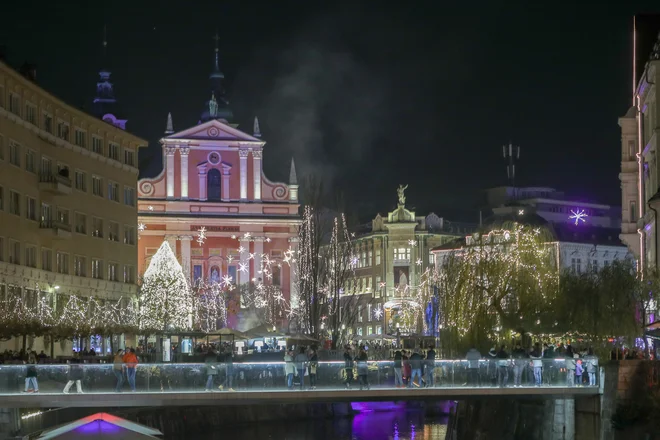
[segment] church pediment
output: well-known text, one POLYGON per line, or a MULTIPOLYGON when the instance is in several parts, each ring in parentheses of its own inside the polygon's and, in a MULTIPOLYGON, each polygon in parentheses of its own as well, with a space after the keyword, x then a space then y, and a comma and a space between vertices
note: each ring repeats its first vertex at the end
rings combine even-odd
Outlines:
POLYGON ((167 136, 162 140, 173 139, 214 140, 225 141, 248 142, 263 145, 265 142, 239 130, 226 123, 216 120, 211 120, 206 122, 176 133, 167 136))

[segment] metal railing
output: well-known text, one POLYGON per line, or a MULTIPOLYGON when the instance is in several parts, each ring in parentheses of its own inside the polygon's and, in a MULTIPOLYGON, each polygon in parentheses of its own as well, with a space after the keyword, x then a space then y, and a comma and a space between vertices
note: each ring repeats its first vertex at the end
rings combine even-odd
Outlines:
POLYGON ((64 176, 59 174, 47 173, 39 173, 39 183, 60 183, 70 187, 72 186, 72 182, 70 178, 64 176))
MULTIPOLYGON (((70 392, 77 392, 75 382, 79 380, 84 393, 102 393, 115 392, 120 375, 123 383, 121 390, 130 391, 129 377, 135 377, 135 392, 203 392, 207 386, 211 389, 269 392, 287 390, 287 364, 283 362, 211 363, 196 363, 138 364, 134 370, 128 370, 125 364, 117 369, 112 363, 102 364, 54 364, 16 365, 0 364, 0 394, 20 394, 34 391, 34 382, 26 378, 35 374, 39 392, 61 394, 69 381, 73 381, 70 392)), ((575 376, 574 370, 566 370, 566 359, 544 359, 539 385, 535 382, 534 367, 527 360, 524 364, 500 366, 486 360, 478 361, 478 368, 470 369, 467 360, 435 360, 434 365, 424 364, 419 379, 416 369, 412 370, 413 384, 407 376, 405 367, 401 369, 405 387, 416 388, 424 387, 445 388, 467 387, 476 388, 510 387, 514 386, 548 388, 567 387, 582 387, 597 386, 598 374, 594 373, 592 385, 589 385, 589 376, 585 368, 584 376, 575 376), (432 378, 428 372, 433 371, 432 378)), ((308 364, 304 366, 303 376, 297 373, 292 377, 292 388, 310 389, 310 385, 322 390, 345 389, 347 380, 347 370, 343 361, 318 361, 313 385, 308 364)), ((369 361, 364 363, 357 363, 352 370, 352 387, 358 387, 361 380, 366 380, 371 388, 394 388, 397 374, 393 361, 369 361)), ((291 362, 288 368, 297 370, 301 365, 291 362)))

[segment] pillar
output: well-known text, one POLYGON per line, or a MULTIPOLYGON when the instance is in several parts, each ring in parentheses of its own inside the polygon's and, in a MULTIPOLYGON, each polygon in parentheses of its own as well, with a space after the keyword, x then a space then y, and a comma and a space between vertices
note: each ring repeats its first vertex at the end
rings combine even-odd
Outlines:
POLYGON ((264 283, 266 281, 263 273, 259 273, 262 269, 261 264, 262 266, 263 243, 266 237, 258 237, 254 239, 254 264, 253 277, 259 279, 257 278, 261 278, 264 283))
POLYGON ((239 156, 240 164, 239 162, 240 170, 240 200, 247 200, 247 157, 250 151, 246 149, 239 149, 239 156))
POLYGON ((166 164, 167 172, 166 170, 167 198, 170 199, 174 199, 174 155, 177 147, 171 146, 165 146, 166 160, 166 164))
POLYGON ((180 170, 181 199, 188 200, 188 156, 190 151, 190 147, 181 147, 179 150, 181 155, 180 170))
POLYGON ((186 235, 180 236, 181 244, 181 263, 184 273, 188 279, 191 279, 191 242, 193 238, 192 235, 186 235))
POLYGON ((261 184, 262 162, 262 149, 252 150, 253 162, 253 169, 254 191, 254 200, 261 200, 261 184))
POLYGON ((230 168, 223 165, 222 174, 222 192, 221 199, 224 201, 230 201, 230 168))
POLYGON ((207 201, 207 171, 206 166, 198 166, 199 189, 199 201, 207 201))

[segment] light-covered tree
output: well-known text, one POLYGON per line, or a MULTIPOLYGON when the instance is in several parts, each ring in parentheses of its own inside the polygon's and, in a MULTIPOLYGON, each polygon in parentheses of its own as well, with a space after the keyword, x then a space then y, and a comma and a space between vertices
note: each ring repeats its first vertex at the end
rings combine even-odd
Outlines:
POLYGON ((148 267, 143 276, 139 291, 139 327, 142 332, 160 332, 172 330, 188 330, 192 329, 193 303, 193 297, 192 290, 181 267, 168 243, 165 240, 156 253, 152 258, 148 267))

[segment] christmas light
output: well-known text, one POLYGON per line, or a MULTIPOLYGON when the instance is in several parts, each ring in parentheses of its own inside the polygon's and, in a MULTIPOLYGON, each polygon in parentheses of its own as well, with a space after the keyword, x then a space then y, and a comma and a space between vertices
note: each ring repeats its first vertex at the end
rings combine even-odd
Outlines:
POLYGON ((206 228, 202 226, 202 227, 199 228, 197 237, 196 241, 201 247, 204 243, 206 239, 206 228))
POLYGON ((146 229, 146 225, 143 223, 139 223, 138 226, 138 231, 142 232, 143 231, 146 229))
POLYGON ((577 210, 570 210, 571 214, 569 217, 569 219, 575 220, 575 225, 577 225, 581 222, 586 224, 586 222, 585 218, 589 216, 586 214, 585 210, 579 209, 577 210))

